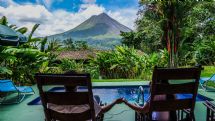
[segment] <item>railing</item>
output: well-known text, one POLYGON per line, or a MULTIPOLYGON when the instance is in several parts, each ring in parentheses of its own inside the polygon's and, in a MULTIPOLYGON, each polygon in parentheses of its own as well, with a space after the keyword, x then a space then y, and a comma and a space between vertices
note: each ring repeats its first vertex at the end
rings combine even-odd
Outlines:
POLYGON ((144 88, 141 86, 139 86, 138 90, 137 94, 138 92, 138 96, 136 102, 140 105, 144 105, 145 100, 144 99, 144 88))

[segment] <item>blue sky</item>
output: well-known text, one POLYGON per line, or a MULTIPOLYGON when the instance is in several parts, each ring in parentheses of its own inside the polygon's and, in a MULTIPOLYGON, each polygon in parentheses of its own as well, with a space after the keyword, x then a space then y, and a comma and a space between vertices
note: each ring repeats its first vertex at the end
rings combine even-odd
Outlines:
POLYGON ((30 3, 35 4, 39 4, 43 5, 48 9, 52 11, 58 9, 63 9, 67 11, 76 12, 78 11, 81 5, 81 4, 90 3, 95 3, 95 4, 104 6, 107 10, 116 10, 122 8, 131 8, 129 7, 137 8, 138 6, 138 0, 15 0, 13 1, 22 4, 26 4, 30 3))
POLYGON ((63 32, 69 30, 73 28, 93 15, 97 15, 103 12, 107 13, 107 14, 121 23, 131 28, 131 29, 135 29, 134 22, 137 17, 136 15, 138 10, 138 0, 0 0, 0 17, 4 15, 8 17, 10 23, 15 24, 19 26, 26 26, 30 29, 36 23, 41 24, 39 29, 36 35, 39 36, 44 36, 63 32))

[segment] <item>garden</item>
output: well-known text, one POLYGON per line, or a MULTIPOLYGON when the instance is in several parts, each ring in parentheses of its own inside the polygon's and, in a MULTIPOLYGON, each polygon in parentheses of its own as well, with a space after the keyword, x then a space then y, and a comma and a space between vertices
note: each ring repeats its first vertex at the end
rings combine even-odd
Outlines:
POLYGON ((33 36, 34 33, 40 25, 36 24, 30 31, 25 27, 18 27, 15 25, 10 24, 5 16, 0 19, 0 24, 9 27, 15 31, 27 36, 27 42, 17 44, 17 46, 0 46, 0 79, 4 79, 7 78, 13 80, 18 85, 30 85, 35 84, 34 77, 35 73, 63 73, 69 70, 75 70, 78 72, 86 72, 91 74, 93 81, 100 82, 136 81, 149 80, 151 79, 152 70, 154 66, 167 67, 179 67, 194 66, 198 64, 203 65, 204 69, 201 76, 208 77, 215 73, 215 3, 211 1, 206 2, 190 1, 183 2, 175 1, 171 2, 167 1, 160 2, 154 1, 148 1, 142 0, 140 3, 140 7, 136 21, 137 30, 130 32, 121 32, 122 44, 111 50, 106 50, 98 51, 95 57, 89 56, 89 60, 83 60, 79 61, 67 58, 59 59, 58 56, 58 52, 67 51, 90 50, 96 50, 96 48, 89 47, 87 43, 82 41, 75 41, 71 38, 63 41, 54 40, 48 41, 46 37, 42 38, 33 36))

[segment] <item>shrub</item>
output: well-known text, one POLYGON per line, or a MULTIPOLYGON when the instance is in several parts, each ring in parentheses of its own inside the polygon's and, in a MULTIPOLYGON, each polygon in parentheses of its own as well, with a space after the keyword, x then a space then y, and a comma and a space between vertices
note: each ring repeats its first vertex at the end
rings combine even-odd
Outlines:
POLYGON ((118 78, 144 78, 144 79, 148 78, 152 71, 151 71, 155 65, 161 66, 167 65, 167 59, 165 55, 163 55, 167 53, 166 50, 162 51, 159 53, 155 53, 148 55, 144 52, 138 51, 133 48, 129 48, 125 46, 117 46, 113 51, 109 51, 101 52, 97 54, 96 58, 91 59, 90 62, 92 66, 99 69, 100 75, 104 78, 111 78, 109 79, 118 78))

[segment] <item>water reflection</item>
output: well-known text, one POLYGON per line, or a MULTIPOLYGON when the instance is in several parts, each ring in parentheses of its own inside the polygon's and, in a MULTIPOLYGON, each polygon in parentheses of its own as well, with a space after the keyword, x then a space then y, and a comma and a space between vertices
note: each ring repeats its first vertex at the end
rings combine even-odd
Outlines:
MULTIPOLYGON (((124 98, 131 102, 133 102, 137 101, 138 95, 138 91, 139 93, 138 87, 119 87, 117 88, 99 88, 93 89, 93 93, 94 95, 98 95, 101 99, 103 103, 110 103, 116 99, 119 98, 124 98)), ((145 100, 148 96, 149 90, 149 88, 144 88, 144 98, 145 100)))

